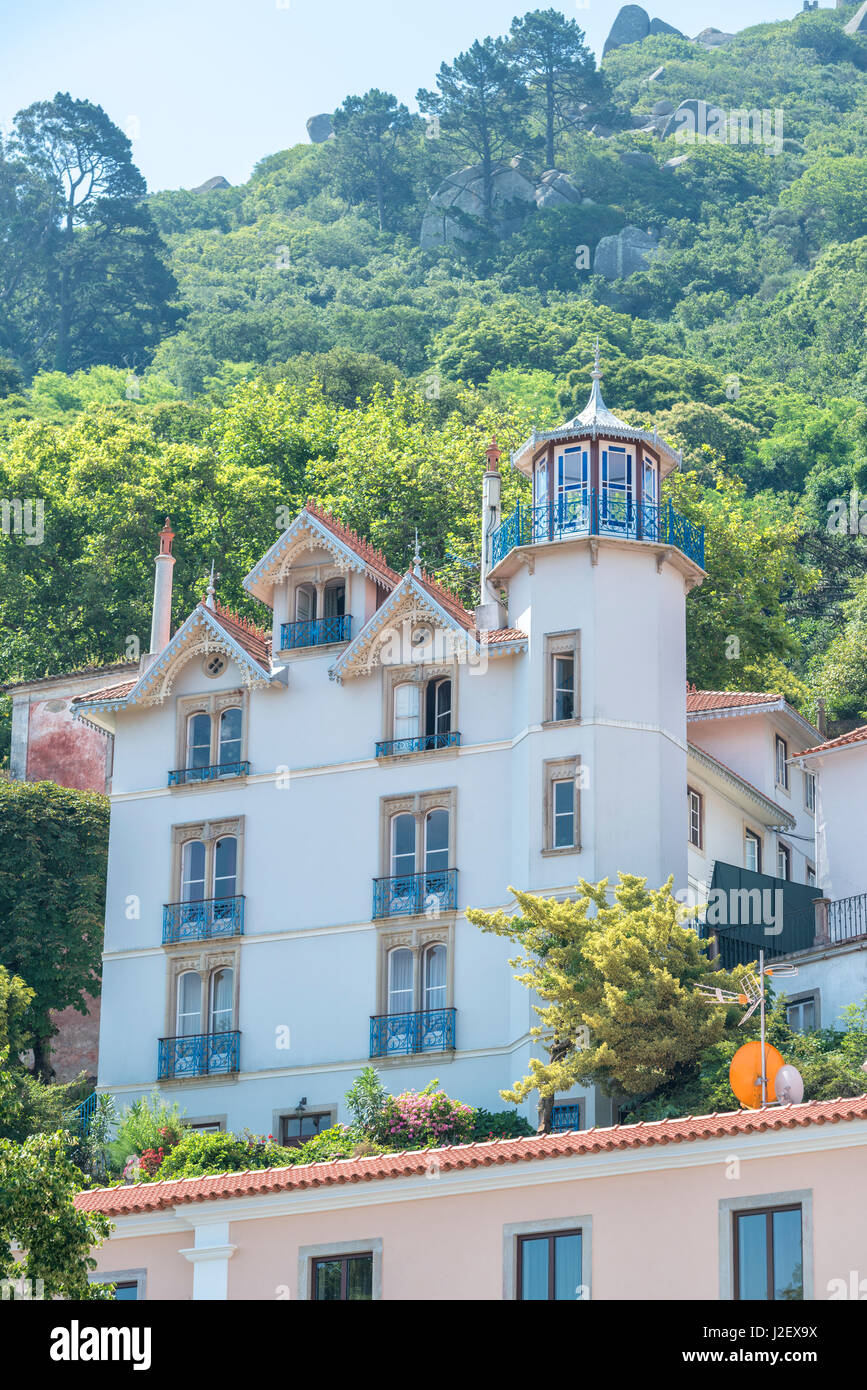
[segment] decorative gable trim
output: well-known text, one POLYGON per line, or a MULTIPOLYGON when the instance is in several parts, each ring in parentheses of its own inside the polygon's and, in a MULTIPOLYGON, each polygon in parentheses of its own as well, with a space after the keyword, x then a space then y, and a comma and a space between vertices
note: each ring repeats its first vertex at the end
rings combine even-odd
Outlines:
POLYGON ((182 668, 196 655, 224 654, 238 666, 243 684, 248 689, 265 687, 270 684, 270 675, 226 630, 212 611, 200 604, 175 634, 167 646, 142 675, 129 698, 129 703, 148 705, 162 703, 168 696, 182 668))
POLYGON ((382 587, 387 587, 393 582, 383 570, 369 563, 345 540, 316 516, 305 508, 244 579, 242 583, 248 592, 265 603, 271 603, 271 592, 276 584, 285 578, 298 556, 305 551, 321 548, 329 552, 341 573, 352 572, 363 574, 382 587))
POLYGON ((395 653, 391 650, 388 661, 383 661, 383 653, 386 646, 396 641, 401 648, 405 645, 403 623, 432 620, 438 628, 447 630, 448 638, 445 653, 432 656, 433 661, 463 662, 479 656, 481 649, 477 633, 469 631, 424 589, 412 573, 407 573, 397 586, 341 654, 329 672, 329 677, 341 684, 344 679, 368 675, 379 665, 412 666, 414 659, 411 651, 395 653))

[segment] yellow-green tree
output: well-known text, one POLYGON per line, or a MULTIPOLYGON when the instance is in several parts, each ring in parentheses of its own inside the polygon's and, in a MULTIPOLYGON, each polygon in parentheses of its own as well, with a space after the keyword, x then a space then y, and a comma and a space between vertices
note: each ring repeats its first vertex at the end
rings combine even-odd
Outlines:
POLYGON ((740 986, 727 972, 715 969, 693 927, 684 921, 684 909, 672 894, 672 878, 659 889, 647 890, 646 879, 623 873, 612 891, 606 878, 595 884, 580 880, 580 895, 562 902, 512 890, 521 909, 517 915, 468 909, 467 918, 482 930, 512 940, 520 949, 511 961, 518 979, 541 1000, 533 1006, 541 1021, 531 1032, 547 1051, 547 1060, 530 1058, 530 1073, 501 1095, 517 1104, 534 1091, 539 1092, 539 1131, 550 1131, 554 1095, 576 1085, 599 1085, 608 1095, 647 1096, 692 1068, 703 1051, 730 1032, 738 1017, 738 1005, 725 1009, 708 1006, 694 988, 700 981, 732 989, 740 986))

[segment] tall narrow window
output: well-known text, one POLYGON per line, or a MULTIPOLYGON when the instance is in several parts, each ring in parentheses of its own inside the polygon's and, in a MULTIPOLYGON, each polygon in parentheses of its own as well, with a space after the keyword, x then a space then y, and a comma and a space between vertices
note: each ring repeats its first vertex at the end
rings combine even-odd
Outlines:
POLYGON ((213 973, 211 984, 210 1033, 216 1034, 232 1030, 234 973, 231 968, 224 968, 213 973))
POLYGON ((759 835, 747 829, 745 833, 745 867, 754 872, 761 872, 762 866, 762 843, 759 835))
POLYGON ((187 725, 187 758, 186 765, 188 769, 196 769, 209 766, 211 761, 211 718, 209 714, 200 712, 190 716, 187 725))
POLYGON ((393 735, 395 740, 416 739, 419 735, 419 686, 414 683, 401 683, 394 688, 394 726, 393 735))
POLYGON ((806 809, 812 813, 815 812, 815 774, 805 771, 804 774, 804 800, 806 809))
POLYGON ((416 865, 416 820, 412 814, 404 813, 393 817, 391 824, 391 877, 414 875, 416 865))
POLYGON ((296 621, 303 622, 313 621, 316 617, 316 589, 311 585, 301 585, 296 590, 296 621))
POLYGON ((620 446, 610 446, 601 452, 601 490, 602 518, 609 529, 626 529, 632 524, 633 470, 633 455, 620 446))
POLYGON ((574 847, 575 842, 575 782, 573 778, 554 781, 552 785, 553 797, 553 845, 554 849, 574 847))
POLYGON ((565 531, 584 529, 587 520, 586 511, 589 488, 589 449, 578 446, 571 446, 560 451, 557 455, 558 524, 565 531))
POLYGON ((428 813, 425 822, 425 870, 427 874, 440 874, 449 868, 449 812, 444 809, 436 809, 428 813))
POLYGON ((446 746, 447 741, 446 737, 451 729, 452 699, 452 686, 450 678, 429 681, 426 688, 425 703, 426 707, 425 730, 431 748, 446 746))
POLYGON ((575 659, 572 653, 553 656, 553 688, 554 700, 553 717, 555 721, 570 720, 574 717, 575 699, 575 659))
POLYGON ((778 844, 777 855, 777 876, 782 879, 787 880, 791 879, 791 851, 789 847, 783 844, 778 844))
POLYGON ((241 757, 242 712, 240 708, 231 708, 223 711, 220 716, 219 735, 219 747, 218 762, 222 766, 239 764, 241 757))
POLYGON ((177 983, 177 1020, 176 1031, 178 1037, 187 1037, 199 1035, 201 1031, 202 979, 196 971, 187 971, 179 975, 177 983))
POLYGON ((643 462, 643 500, 646 505, 655 505, 658 499, 657 492, 657 473, 656 466, 652 460, 645 458, 643 462))
POLYGON ((204 842, 193 840, 183 844, 181 896, 183 902, 201 902, 205 897, 205 870, 206 854, 204 842))
POLYGON ((687 793, 688 799, 688 833, 689 843, 698 848, 702 848, 702 799, 701 794, 690 788, 687 793))
POLYGON ((388 959, 388 1011, 389 1015, 412 1012, 414 1003, 413 970, 413 952, 405 947, 390 951, 388 959))
POLYGON ((777 734, 775 738, 775 775, 777 785, 784 789, 788 789, 789 784, 788 767, 788 752, 786 740, 777 734))
POLYGON ((447 1000, 447 988, 446 971, 447 953, 445 944, 436 944, 427 949, 424 959, 424 1007, 427 1012, 446 1008, 447 1000))
POLYGON ((802 1215, 800 1205, 790 1207, 733 1213, 735 1281, 735 1300, 798 1301, 803 1299, 802 1215))
POLYGON ((214 897, 218 899, 232 898, 236 895, 237 877, 237 839, 233 836, 225 836, 216 841, 214 863, 214 897))
POLYGON ((809 886, 816 886, 816 873, 815 869, 812 865, 808 864, 806 866, 806 884, 809 886))
POLYGON ((344 616, 345 610, 345 584, 342 580, 328 584, 325 590, 324 599, 324 615, 326 619, 344 616))

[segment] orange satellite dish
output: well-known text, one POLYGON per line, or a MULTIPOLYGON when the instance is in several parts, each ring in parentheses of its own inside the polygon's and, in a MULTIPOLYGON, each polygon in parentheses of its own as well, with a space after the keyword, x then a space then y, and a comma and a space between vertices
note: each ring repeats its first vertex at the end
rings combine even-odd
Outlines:
MULTIPOLYGON (((729 1074, 731 1089, 745 1108, 761 1108, 762 1102, 761 1069, 761 1042, 753 1041, 740 1047, 732 1059, 729 1074)), ((768 1097, 774 1097, 774 1079, 779 1069, 785 1065, 783 1057, 774 1047, 765 1043, 766 1063, 766 1093, 768 1097)))

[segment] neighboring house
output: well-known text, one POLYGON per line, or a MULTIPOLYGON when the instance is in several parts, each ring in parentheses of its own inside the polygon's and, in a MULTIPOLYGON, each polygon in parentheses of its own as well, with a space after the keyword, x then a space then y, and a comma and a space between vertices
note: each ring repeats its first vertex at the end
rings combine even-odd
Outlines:
MULTIPOLYGON (((51 781, 70 788, 108 793, 111 782, 113 740, 104 732, 75 719, 71 702, 85 692, 109 687, 138 667, 138 662, 123 662, 103 667, 90 667, 58 676, 50 676, 9 685, 4 692, 12 696, 12 725, 10 775, 13 779, 32 782, 51 781)), ((52 1015, 58 1031, 51 1043, 51 1064, 58 1082, 70 1080, 82 1071, 95 1078, 97 1073, 100 1000, 86 996, 87 1012, 84 1016, 71 1007, 52 1015)))
MULTIPOLYGON (((271 611, 268 630, 236 617, 209 595, 171 632, 172 532, 165 528, 157 563, 151 647, 136 678, 76 700, 78 715, 115 739, 99 1084, 125 1104, 158 1084, 194 1121, 293 1137, 301 1119, 321 1128, 341 1112, 341 1098, 362 1066, 373 1059, 392 1092, 426 1085, 433 1076, 464 1101, 496 1107, 499 1091, 527 1072, 532 1050, 533 1003, 507 962, 514 948, 466 922, 465 907, 510 908, 509 885, 563 898, 581 878, 616 880, 618 870, 687 883, 687 848, 681 810, 686 786, 685 595, 703 579, 703 532, 660 501, 660 483, 680 459, 657 435, 628 426, 603 405, 597 369, 587 409, 560 429, 531 436, 512 461, 532 481, 533 504, 500 517, 499 449, 490 446, 484 478, 481 603, 473 614, 415 563, 401 576, 368 543, 310 503, 245 578, 247 591, 271 611)), ((556 1122, 586 1126, 610 1121, 610 1101, 577 1089, 561 1099, 556 1122)))
POLYGON ((117 1282, 117 1298, 155 1300, 773 1300, 864 1299, 867 1204, 857 1199, 867 1157, 867 1096, 759 1111, 749 1111, 307 1165, 85 1191, 74 1198, 79 1209, 105 1213, 114 1224, 110 1238, 97 1250, 94 1280, 117 1282))

